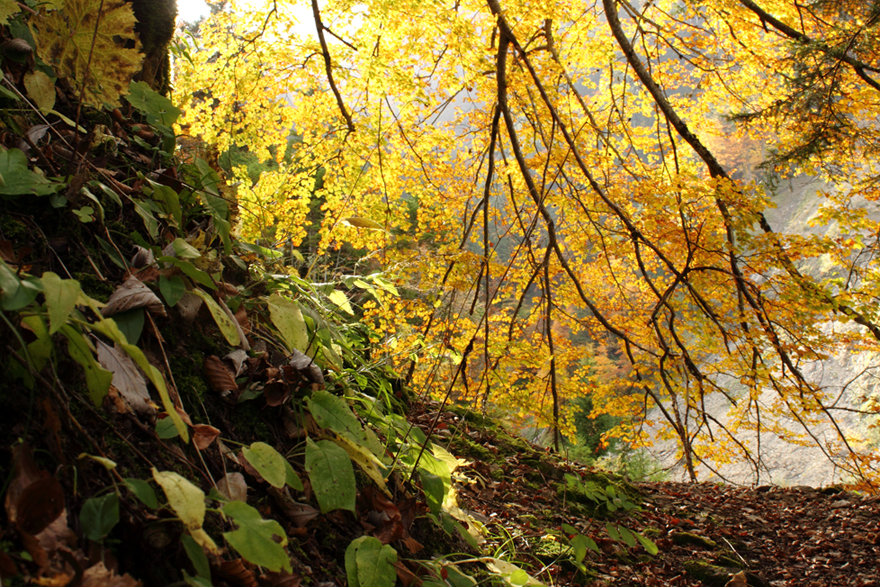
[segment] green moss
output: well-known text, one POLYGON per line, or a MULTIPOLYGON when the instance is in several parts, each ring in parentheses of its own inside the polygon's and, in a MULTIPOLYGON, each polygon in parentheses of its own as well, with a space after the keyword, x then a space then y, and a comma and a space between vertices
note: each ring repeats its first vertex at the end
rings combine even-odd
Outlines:
POLYGON ((701 560, 687 561, 684 566, 687 574, 700 581, 709 587, 723 587, 729 582, 731 577, 739 569, 730 569, 717 566, 701 560))
POLYGON ((87 295, 99 301, 106 303, 109 299, 115 289, 113 285, 106 281, 101 281, 97 276, 92 273, 84 272, 74 273, 73 277, 78 281, 83 292, 87 295))
POLYGON ((711 550, 715 549, 718 546, 716 542, 708 538, 689 532, 675 532, 671 537, 673 542, 678 545, 685 546, 691 545, 711 550))

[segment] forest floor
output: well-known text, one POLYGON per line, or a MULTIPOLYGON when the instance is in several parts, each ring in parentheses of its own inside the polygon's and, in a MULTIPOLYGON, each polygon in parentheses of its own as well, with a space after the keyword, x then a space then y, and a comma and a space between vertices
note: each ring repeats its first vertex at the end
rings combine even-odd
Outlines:
MULTIPOLYGON (((585 561, 589 579, 561 558, 549 556, 545 544, 554 537, 547 529, 558 529, 565 522, 587 533, 604 534, 602 517, 584 518, 575 496, 560 494, 557 481, 567 474, 584 474, 583 467, 545 455, 544 463, 553 463, 553 468, 542 467, 545 483, 524 487, 524 474, 535 469, 518 452, 490 461, 474 460, 461 472, 471 480, 458 491, 460 506, 487 522, 488 535, 495 537, 484 548, 506 550, 521 561, 534 559, 532 570, 545 569, 545 582, 560 585, 728 586, 821 587, 829 586, 880 587, 877 563, 880 547, 880 496, 862 496, 833 487, 739 487, 714 484, 661 482, 629 484, 628 488, 639 508, 624 518, 626 526, 653 538, 660 552, 649 556, 640 546, 629 547, 621 541, 597 539, 601 552, 588 552, 585 561)), ((475 426, 464 432, 494 454, 506 452, 495 444, 501 439, 475 426)), ((445 418, 451 430, 459 417, 450 411, 445 418)))

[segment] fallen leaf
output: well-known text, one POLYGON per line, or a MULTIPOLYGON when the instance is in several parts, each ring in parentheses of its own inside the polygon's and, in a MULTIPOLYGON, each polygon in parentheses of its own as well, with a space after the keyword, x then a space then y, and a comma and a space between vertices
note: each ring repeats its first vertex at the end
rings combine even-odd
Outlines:
POLYGON ((101 311, 102 316, 107 317, 136 308, 145 308, 152 314, 163 317, 167 315, 163 303, 154 292, 136 277, 130 276, 124 283, 113 292, 107 304, 101 311))
POLYGON ((241 473, 235 472, 229 472, 217 484, 217 490, 231 501, 241 501, 246 502, 248 488, 245 478, 241 473))
POLYGON ((146 381, 134 362, 126 353, 120 351, 116 346, 112 347, 100 341, 96 341, 97 358, 102 367, 113 373, 111 385, 116 388, 128 405, 137 413, 148 415, 156 414, 156 409, 151 403, 146 381))
POLYGON ((216 568, 220 577, 238 586, 245 587, 258 587, 258 583, 252 570, 246 567, 243 559, 237 559, 232 561, 222 561, 216 568))
POLYGON ((198 450, 206 450, 220 434, 220 430, 212 426, 203 424, 198 424, 193 427, 193 433, 192 437, 193 443, 198 450))
POLYGON ((127 574, 119 577, 113 570, 107 569, 103 562, 99 562, 88 569, 83 573, 81 587, 138 587, 144 584, 127 574))
POLYGON ((213 355, 205 358, 203 365, 205 374, 212 389, 219 394, 222 399, 227 402, 233 404, 237 401, 239 394, 238 386, 232 374, 220 358, 213 355))

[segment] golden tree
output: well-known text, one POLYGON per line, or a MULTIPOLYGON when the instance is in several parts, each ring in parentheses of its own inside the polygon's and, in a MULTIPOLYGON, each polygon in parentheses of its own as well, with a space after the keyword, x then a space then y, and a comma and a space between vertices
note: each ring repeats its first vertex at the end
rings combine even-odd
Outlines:
POLYGON ((523 422, 571 433, 567 399, 590 393, 600 410, 627 417, 616 433, 633 441, 643 436, 645 420, 656 413, 665 434, 677 438, 687 471, 695 479, 697 464, 745 458, 760 473, 760 433, 773 430, 795 442, 815 443, 844 470, 869 481, 875 469, 874 455, 837 425, 836 394, 804 375, 804 365, 845 350, 874 350, 878 343, 876 257, 880 227, 867 210, 877 197, 878 18, 879 2, 752 0, 563 1, 313 0, 309 6, 274 0, 258 11, 231 2, 201 26, 187 59, 178 61, 176 90, 188 130, 224 151, 235 145, 277 165, 253 184, 241 173, 242 235, 300 243, 310 220, 319 239, 308 265, 325 267, 344 245, 365 252, 356 269, 393 276, 402 296, 379 292, 362 307, 364 316, 384 338, 383 351, 415 387, 481 404, 492 401, 523 422), (836 236, 778 234, 764 216, 773 179, 807 173, 822 178, 829 185, 819 220, 838 223, 836 236), (707 396, 725 395, 732 414, 724 421, 704 407, 707 396), (315 35, 302 36, 291 23, 307 8, 315 35), (819 256, 829 260, 835 272, 807 271, 819 256), (832 423, 835 439, 819 441, 815 427, 832 423))

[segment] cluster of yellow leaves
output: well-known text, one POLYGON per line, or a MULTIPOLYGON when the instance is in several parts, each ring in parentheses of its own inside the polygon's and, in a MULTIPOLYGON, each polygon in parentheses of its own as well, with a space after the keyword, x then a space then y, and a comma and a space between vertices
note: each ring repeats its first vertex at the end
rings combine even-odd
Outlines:
MULTIPOLYGON (((774 418, 794 417, 809 429, 828 416, 829 393, 800 375, 799 365, 831 355, 854 341, 871 350, 878 343, 866 329, 857 336, 829 334, 821 324, 840 318, 875 319, 877 255, 856 258, 880 227, 869 215, 848 212, 877 197, 875 116, 878 93, 848 65, 831 72, 827 56, 845 47, 858 62, 876 63, 878 48, 866 32, 877 27, 865 11, 836 2, 814 3, 806 15, 798 2, 775 0, 763 8, 813 42, 797 44, 740 0, 646 3, 639 13, 628 3, 588 2, 369 0, 337 0, 319 3, 329 51, 291 25, 296 15, 308 18, 311 6, 278 0, 259 11, 232 3, 201 26, 188 62, 178 62, 177 93, 187 113, 182 126, 224 151, 233 145, 280 164, 241 197, 243 236, 260 239, 271 228, 295 245, 305 236, 309 203, 320 202, 322 219, 310 229, 319 239, 310 260, 331 259, 346 246, 365 252, 357 266, 394 275, 403 297, 363 306, 364 316, 384 338, 386 356, 418 388, 476 403, 495 402, 526 423, 570 428, 566 401, 589 392, 600 412, 628 416, 619 433, 634 438, 650 413, 699 460, 708 454, 697 446, 711 444, 723 461, 754 449, 740 434, 775 430, 774 418), (778 235, 763 228, 774 185, 755 167, 771 153, 792 154, 776 171, 818 174, 832 185, 824 218, 837 222, 843 235, 778 235), (779 104, 809 105, 808 90, 790 84, 807 76, 826 84, 835 112, 859 131, 850 139, 830 133, 832 151, 804 149, 824 112, 786 112, 779 104), (726 392, 735 403, 735 425, 725 428, 703 415, 704 396, 726 392), (653 95, 609 27, 608 6, 619 12, 623 33, 660 95, 653 95), (851 270, 848 283, 814 270, 817 261, 851 270), (750 114, 739 126, 724 121, 725 115, 750 114), (354 226, 347 218, 369 218, 374 227, 354 226), (854 19, 831 19, 831 12, 848 10, 854 19), (325 170, 319 190, 311 180, 318 168, 325 170), (687 133, 668 115, 670 109, 687 125, 687 133), (697 147, 707 146, 716 167, 697 147)), ((840 436, 828 453, 848 455, 847 470, 864 475, 871 456, 840 436)))

